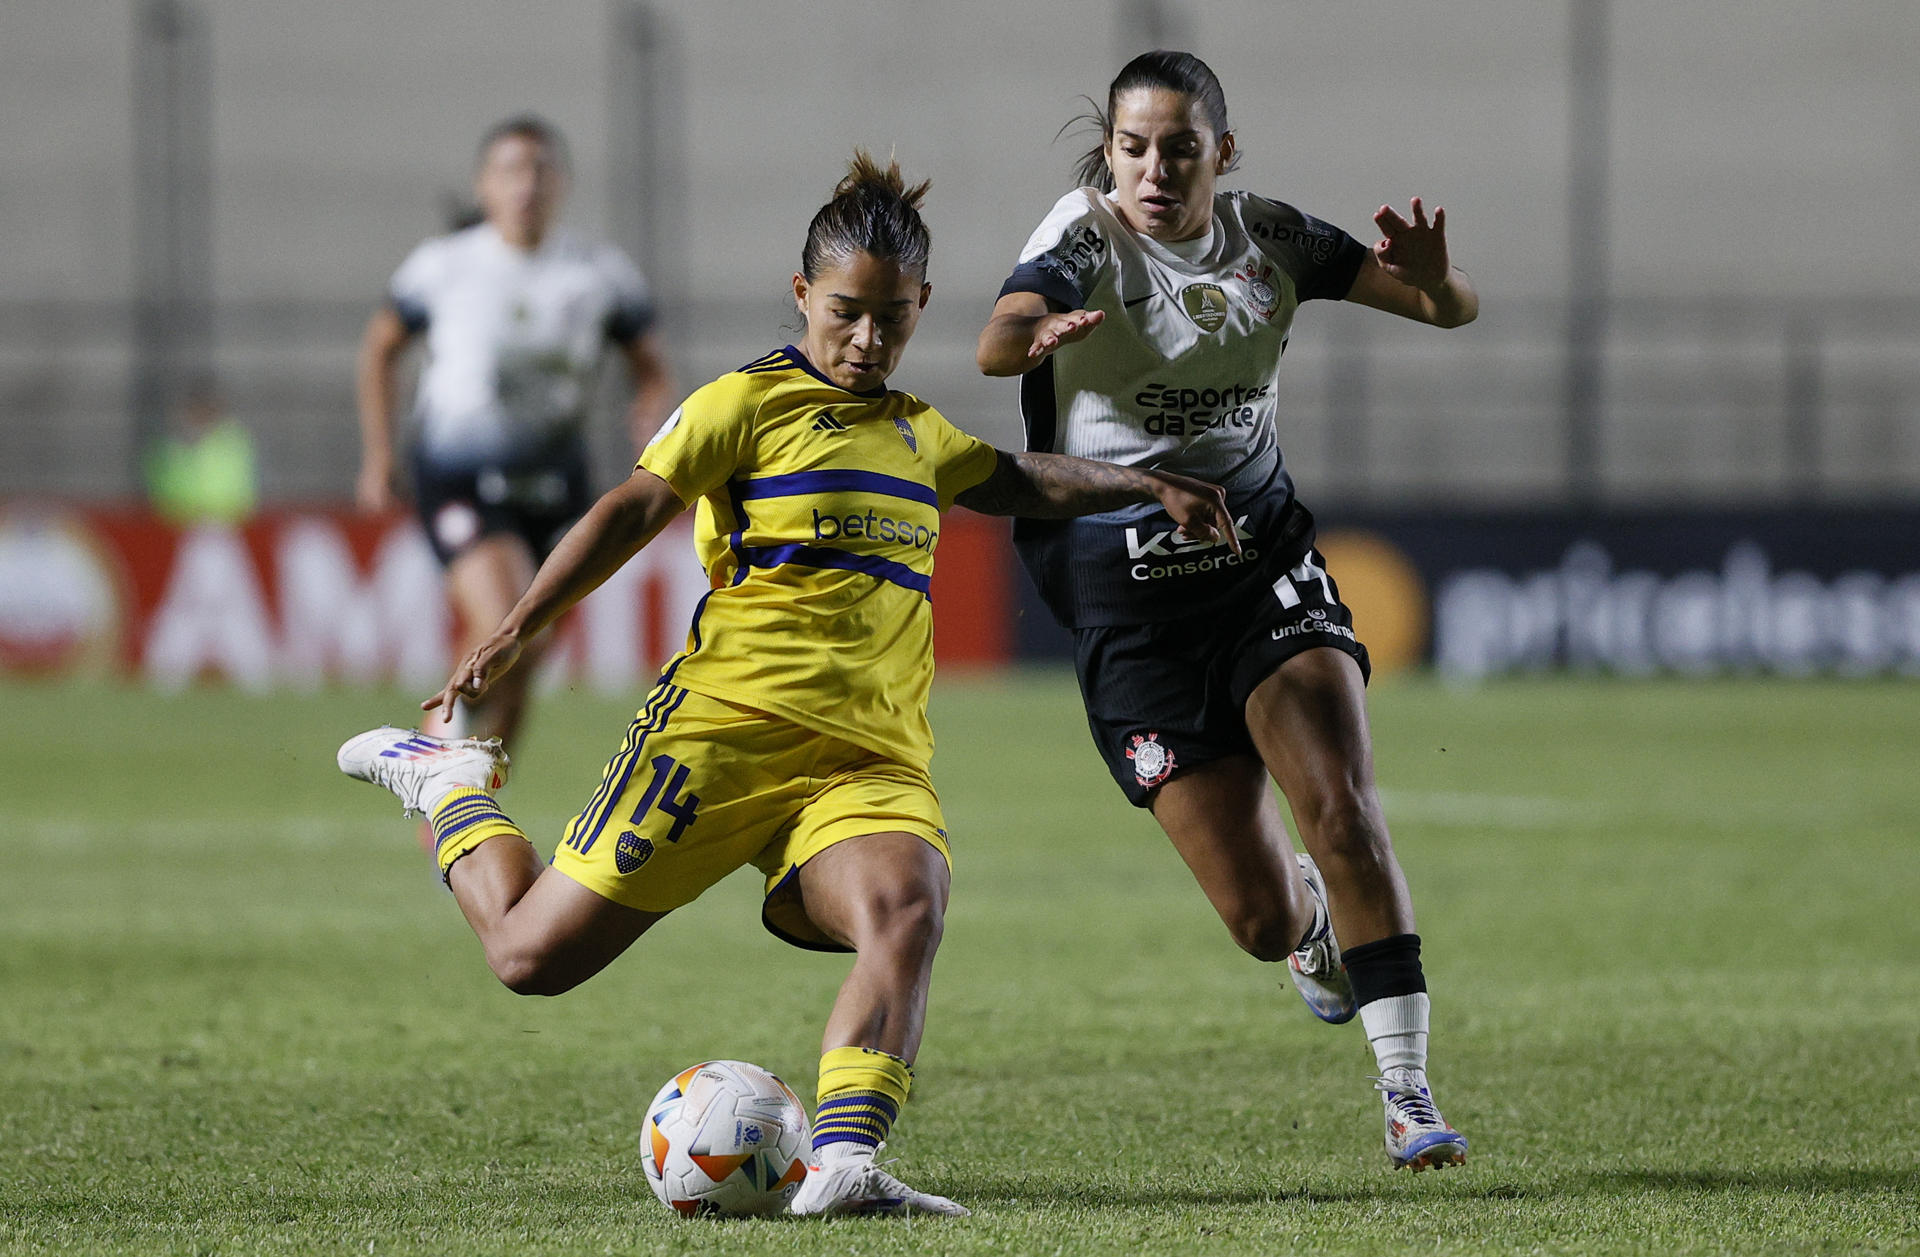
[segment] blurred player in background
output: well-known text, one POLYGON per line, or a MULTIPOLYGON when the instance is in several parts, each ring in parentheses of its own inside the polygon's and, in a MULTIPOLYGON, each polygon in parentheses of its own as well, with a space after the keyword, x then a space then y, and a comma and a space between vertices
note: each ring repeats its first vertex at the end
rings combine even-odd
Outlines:
MULTIPOLYGON (((417 246, 391 279, 387 302, 369 319, 359 353, 358 396, 363 451, 356 498, 365 511, 386 511, 396 503, 395 391, 402 352, 424 334, 427 352, 418 387, 409 470, 415 505, 434 550, 447 570, 447 588, 461 625, 460 655, 472 649, 525 591, 536 567, 591 502, 585 435, 592 386, 609 343, 625 358, 634 390, 629 422, 636 450, 655 432, 672 402, 672 385, 661 353, 646 283, 631 261, 613 246, 581 239, 556 223, 567 182, 565 143, 544 120, 522 115, 495 125, 480 146, 475 186, 482 222, 417 246)), ((453 711, 435 729, 513 740, 524 714, 530 668, 524 665, 457 720, 453 711)))
POLYGON ((1335 1023, 1360 1015, 1377 1058, 1391 1164, 1417 1169, 1464 1162, 1468 1143, 1437 1112, 1426 1080, 1429 1005, 1410 897, 1394 855, 1375 786, 1364 696, 1369 657, 1316 550, 1313 517, 1297 501, 1276 440, 1276 377, 1293 317, 1302 301, 1340 298, 1443 328, 1471 322, 1479 305, 1469 279, 1449 263, 1442 212, 1413 199, 1410 220, 1383 206, 1374 219, 1385 238, 1372 249, 1285 203, 1215 188, 1237 156, 1222 89, 1210 68, 1190 54, 1160 51, 1137 57, 1113 81, 1099 122, 1102 142, 1079 165, 1080 187, 1061 198, 1029 240, 979 340, 978 363, 987 375, 1018 376, 1029 447, 1198 476, 1226 486, 1242 550, 1182 537, 1150 504, 1077 520, 1017 522, 1016 546, 1050 609, 1075 635, 1077 669, 1095 743, 1129 800, 1152 811, 1240 946, 1262 961, 1285 960, 1313 1012, 1335 1023), (1267 777, 1285 793, 1309 854, 1296 859, 1267 777))
POLYGON ((748 862, 766 875, 763 921, 779 937, 805 948, 857 953, 826 1023, 809 1171, 792 1205, 795 1213, 966 1213, 952 1201, 906 1187, 874 1161, 908 1095, 950 883, 947 831, 928 773, 933 747, 926 707, 933 671, 930 584, 942 510, 955 502, 986 513, 1064 516, 1151 502, 1199 539, 1230 536, 1221 491, 1194 479, 1047 454, 1007 454, 964 434, 918 397, 886 388, 928 298, 929 234, 917 210, 927 185, 907 189, 896 164, 882 170, 863 153, 811 224, 793 289, 805 336, 695 391, 647 447, 630 479, 601 498, 542 565, 526 594, 425 707, 442 709, 495 687, 544 628, 626 562, 684 510, 697 504, 696 545, 712 585, 696 611, 687 648, 667 665, 585 809, 570 823, 549 867, 491 797, 507 768, 496 744, 379 730, 351 739, 338 754, 342 771, 387 787, 431 819, 439 865, 498 977, 520 993, 558 994, 591 977, 665 916, 748 862))
POLYGON ((212 521, 232 526, 244 522, 255 510, 258 500, 257 462, 251 433, 229 411, 217 381, 209 374, 190 380, 169 428, 147 453, 145 467, 149 499, 157 513, 176 525, 187 526, 212 521))

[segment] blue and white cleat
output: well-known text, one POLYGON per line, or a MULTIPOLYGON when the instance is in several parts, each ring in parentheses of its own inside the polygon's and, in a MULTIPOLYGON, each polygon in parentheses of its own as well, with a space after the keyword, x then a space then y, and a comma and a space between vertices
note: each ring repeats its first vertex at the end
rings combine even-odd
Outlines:
POLYGON ((1385 1148, 1394 1169, 1409 1168, 1415 1171, 1465 1164, 1469 1141, 1446 1122, 1434 1104, 1423 1071, 1402 1067, 1388 1070, 1384 1076, 1375 1079, 1376 1089, 1383 1093, 1385 1105, 1385 1148))
POLYGON ((875 1160, 877 1149, 858 1145, 827 1145, 812 1157, 807 1174, 789 1207, 791 1214, 802 1216, 882 1215, 897 1216, 915 1214, 961 1217, 971 1214, 967 1208, 947 1198, 912 1189, 884 1170, 875 1160))
POLYGON ((1322 928, 1304 941, 1287 959, 1293 983, 1313 1013, 1324 1021, 1335 1024, 1346 1023, 1356 1015, 1358 1008, 1352 984, 1341 959, 1341 952, 1335 937, 1327 904, 1324 883, 1312 859, 1306 853, 1296 853, 1309 892, 1319 906, 1322 928))
POLYGON ((510 760, 499 739, 444 739, 414 731, 385 726, 350 738, 337 752, 337 765, 344 774, 387 788, 399 798, 407 815, 422 815, 454 789, 467 788, 495 791, 506 784, 510 760))

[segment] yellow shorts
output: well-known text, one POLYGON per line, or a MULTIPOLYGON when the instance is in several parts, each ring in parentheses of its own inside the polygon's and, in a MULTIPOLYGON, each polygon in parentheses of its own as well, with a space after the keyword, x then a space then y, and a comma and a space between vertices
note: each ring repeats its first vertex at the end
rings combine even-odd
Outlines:
POLYGON ((733 870, 751 862, 766 878, 763 922, 772 933, 795 945, 820 950, 846 951, 806 919, 794 874, 806 861, 837 842, 869 834, 900 831, 922 837, 951 864, 942 814, 927 772, 774 716, 662 683, 650 693, 586 807, 567 826, 552 862, 565 875, 614 902, 657 914, 684 906, 733 870))

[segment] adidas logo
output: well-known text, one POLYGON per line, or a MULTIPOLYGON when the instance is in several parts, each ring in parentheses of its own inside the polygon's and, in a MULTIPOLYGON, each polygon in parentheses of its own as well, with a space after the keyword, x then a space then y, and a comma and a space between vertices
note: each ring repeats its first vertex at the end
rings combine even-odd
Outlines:
POLYGON ((839 420, 828 410, 821 413, 811 425, 813 430, 824 432, 844 432, 848 430, 847 426, 839 420))

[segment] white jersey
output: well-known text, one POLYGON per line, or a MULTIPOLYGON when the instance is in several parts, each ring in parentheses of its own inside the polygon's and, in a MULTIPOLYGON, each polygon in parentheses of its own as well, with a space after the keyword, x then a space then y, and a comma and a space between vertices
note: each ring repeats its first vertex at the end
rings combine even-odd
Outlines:
POLYGON ((1244 558, 1225 546, 1181 543, 1165 515, 1144 506, 1073 521, 1016 521, 1016 542, 1048 605, 1069 626, 1146 622, 1195 613, 1277 560, 1295 561, 1311 536, 1311 521, 1295 504, 1277 438, 1277 376, 1295 311, 1303 300, 1345 298, 1367 250, 1344 232, 1287 205, 1243 192, 1217 193, 1209 232, 1198 240, 1165 244, 1127 228, 1109 196, 1081 187, 1061 198, 1028 242, 1001 294, 1022 290, 1042 295, 1054 309, 1104 310, 1106 320, 1085 340, 1063 348, 1021 379, 1021 404, 1029 448, 1194 475, 1223 485, 1241 529, 1244 558))
POLYGON ((645 279, 621 250, 555 230, 531 254, 510 246, 491 225, 483 224, 420 244, 393 275, 388 292, 392 306, 409 331, 427 333, 427 353, 415 405, 422 451, 431 461, 445 465, 538 462, 580 441, 592 384, 608 341, 628 341, 644 333, 652 318, 645 279))

